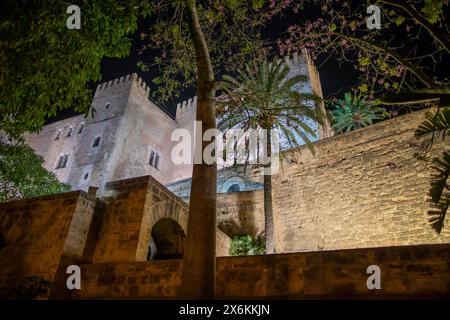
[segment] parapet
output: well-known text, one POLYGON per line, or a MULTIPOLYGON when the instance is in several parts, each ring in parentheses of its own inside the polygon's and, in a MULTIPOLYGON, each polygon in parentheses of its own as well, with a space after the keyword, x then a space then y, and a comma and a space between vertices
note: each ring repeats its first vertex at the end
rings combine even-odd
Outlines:
POLYGON ((285 56, 285 64, 289 66, 300 64, 305 62, 304 61, 303 59, 306 53, 307 52, 304 52, 299 56, 298 52, 293 52, 292 56, 285 56))
POLYGON ((190 99, 181 102, 177 104, 176 113, 176 118, 177 120, 181 117, 196 110, 197 102, 197 96, 192 97, 194 98, 188 98, 190 99))
POLYGON ((149 87, 137 73, 133 73, 105 82, 101 83, 97 85, 97 90, 101 90, 115 85, 124 83, 128 83, 132 81, 136 81, 149 95, 150 88, 149 87))

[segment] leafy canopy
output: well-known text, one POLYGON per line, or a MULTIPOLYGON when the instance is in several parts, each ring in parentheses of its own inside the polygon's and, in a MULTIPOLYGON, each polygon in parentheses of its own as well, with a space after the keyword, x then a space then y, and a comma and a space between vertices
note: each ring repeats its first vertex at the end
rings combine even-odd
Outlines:
POLYGON ((0 140, 0 202, 4 202, 24 198, 35 197, 70 191, 70 186, 66 184, 60 183, 54 174, 48 171, 42 166, 43 160, 40 156, 37 156, 31 148, 23 144, 17 145, 12 145, 0 140))
MULTIPOLYGON (((284 2, 261 0, 242 1, 238 0, 205 0, 196 2, 198 17, 207 45, 214 72, 223 71, 231 72, 242 66, 245 62, 253 60, 261 60, 271 51, 271 46, 261 35, 262 30, 271 22, 272 18, 282 11, 288 5, 284 2)), ((163 0, 151 3, 155 21, 148 26, 148 31, 140 33, 142 42, 139 50, 140 54, 151 49, 153 54, 150 59, 144 58, 137 64, 142 71, 157 71, 152 83, 157 85, 153 95, 163 101, 178 97, 183 89, 193 88, 197 80, 196 58, 192 44, 192 36, 188 26, 185 1, 163 0)))
POLYGON ((133 0, 121 2, 113 0, 83 0, 73 1, 81 8, 81 29, 69 30, 66 26, 66 20, 70 15, 66 13, 69 3, 57 0, 39 1, 26 1, 8 0, 4 3, 0 28, 1 37, 0 46, 0 122, 0 130, 17 139, 25 131, 36 132, 44 125, 46 117, 54 116, 58 111, 70 108, 83 112, 88 110, 91 100, 91 92, 88 86, 89 82, 100 80, 100 62, 103 57, 124 57, 130 52, 131 41, 126 37, 137 29, 138 14, 146 15, 151 10, 146 1, 133 0))

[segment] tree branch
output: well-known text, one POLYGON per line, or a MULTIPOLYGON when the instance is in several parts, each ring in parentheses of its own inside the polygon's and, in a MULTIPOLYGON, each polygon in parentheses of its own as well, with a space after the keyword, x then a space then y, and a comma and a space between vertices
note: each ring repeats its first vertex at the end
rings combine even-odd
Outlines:
POLYGON ((434 26, 429 22, 413 7, 402 1, 378 0, 378 2, 383 3, 397 7, 402 9, 409 14, 412 18, 414 20, 425 28, 436 41, 440 43, 445 50, 450 54, 450 42, 440 30, 434 26))
POLYGON ((336 33, 339 36, 347 39, 354 42, 359 42, 367 45, 389 55, 408 70, 411 72, 419 79, 429 88, 437 87, 437 84, 427 75, 422 71, 406 60, 394 51, 388 48, 361 38, 355 37, 353 36, 336 33))

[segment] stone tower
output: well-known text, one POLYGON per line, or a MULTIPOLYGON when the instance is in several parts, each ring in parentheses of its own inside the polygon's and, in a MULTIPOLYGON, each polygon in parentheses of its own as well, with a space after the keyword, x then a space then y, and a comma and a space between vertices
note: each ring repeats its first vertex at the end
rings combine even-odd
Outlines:
POLYGON ((98 85, 92 102, 91 111, 86 119, 83 114, 47 125, 38 135, 30 134, 25 137, 28 144, 40 155, 45 159, 45 165, 47 169, 53 171, 61 181, 69 183, 74 189, 86 190, 90 186, 102 188, 106 182, 121 179, 146 175, 151 175, 160 182, 164 184, 173 181, 174 175, 183 178, 190 176, 190 171, 179 172, 184 168, 174 169, 170 157, 171 148, 170 137, 173 130, 177 128, 177 123, 168 113, 148 99, 149 93, 149 88, 136 73, 116 79, 98 85))

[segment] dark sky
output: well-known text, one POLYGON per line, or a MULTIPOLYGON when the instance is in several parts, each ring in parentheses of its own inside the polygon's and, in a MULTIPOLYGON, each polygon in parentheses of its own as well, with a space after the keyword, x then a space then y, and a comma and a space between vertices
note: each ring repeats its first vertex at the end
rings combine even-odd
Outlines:
MULTIPOLYGON (((133 36, 133 45, 129 56, 121 59, 103 58, 101 66, 102 82, 107 81, 132 73, 137 72, 152 89, 152 78, 157 70, 144 73, 139 70, 136 64, 139 60, 148 61, 152 61, 151 56, 155 52, 147 52, 142 55, 138 55, 137 50, 140 44, 139 35, 141 31, 146 31, 145 26, 152 21, 141 19, 138 24, 138 29, 133 36)), ((325 96, 336 95, 340 96, 357 82, 357 78, 352 65, 347 64, 341 65, 334 59, 329 59, 324 65, 319 58, 316 65, 320 74, 323 92, 325 96)), ((300 23, 303 21, 312 20, 320 16, 320 10, 316 6, 312 7, 306 7, 302 12, 295 14, 285 15, 273 21, 263 32, 263 37, 275 41, 286 32, 288 26, 300 23)), ((181 97, 174 101, 165 103, 164 107, 174 114, 177 102, 190 98, 195 94, 195 87, 187 91, 181 97)), ((50 119, 46 122, 51 122, 66 118, 78 114, 72 110, 63 110, 57 116, 50 119)), ((220 72, 216 71, 217 78, 220 78, 220 72)), ((91 84, 92 89, 95 90, 96 84, 91 84)))

